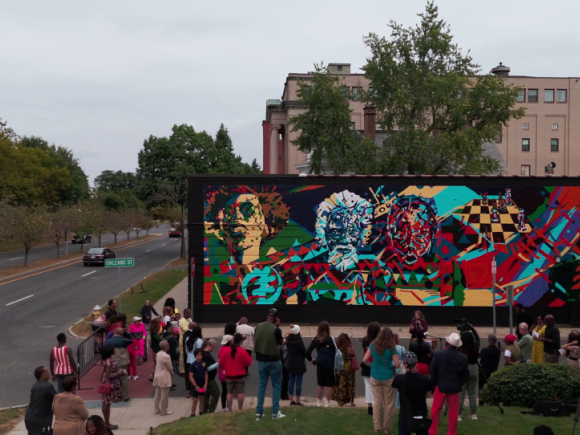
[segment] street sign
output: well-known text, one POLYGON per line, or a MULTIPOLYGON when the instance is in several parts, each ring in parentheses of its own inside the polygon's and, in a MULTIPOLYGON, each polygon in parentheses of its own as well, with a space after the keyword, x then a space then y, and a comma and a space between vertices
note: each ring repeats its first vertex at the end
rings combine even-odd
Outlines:
POLYGON ((105 267, 134 267, 135 263, 135 262, 134 258, 117 258, 113 259, 106 259, 105 262, 105 267))

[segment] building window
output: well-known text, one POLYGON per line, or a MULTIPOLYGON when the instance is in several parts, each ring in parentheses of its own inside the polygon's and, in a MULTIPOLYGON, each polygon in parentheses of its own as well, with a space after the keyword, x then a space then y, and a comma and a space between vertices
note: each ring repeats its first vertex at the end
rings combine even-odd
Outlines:
POLYGON ((498 143, 502 143, 502 134, 503 132, 501 124, 500 123, 499 130, 498 134, 495 135, 495 142, 498 143))
POLYGON ((544 102, 549 103, 553 103, 554 101, 554 90, 552 89, 545 89, 544 94, 544 102))
POLYGON ((559 139, 553 139, 555 138, 551 139, 551 151, 554 152, 558 152, 559 150, 559 139))
POLYGON ((362 96, 362 88, 360 87, 352 87, 352 99, 355 100, 360 100, 362 96))
POLYGON ((563 103, 567 102, 567 90, 563 89, 559 89, 558 91, 557 89, 557 102, 559 103, 563 103))
POLYGON ((350 130, 353 131, 355 130, 355 122, 351 122, 350 125, 350 130))
POLYGON ((529 176, 530 174, 530 165, 521 165, 521 175, 524 176, 529 176))
POLYGON ((346 98, 350 98, 350 88, 347 86, 342 85, 341 88, 342 95, 346 98))
POLYGON ((525 89, 520 89, 516 101, 519 102, 525 102, 525 89))
POLYGON ((379 123, 375 123, 375 130, 377 131, 381 131, 382 129, 381 124, 379 123))
POLYGON ((552 123, 552 130, 558 130, 558 124, 556 123, 552 123))
POLYGON ((369 91, 368 91, 371 98, 375 98, 377 95, 377 90, 372 87, 369 87, 369 91))
POLYGON ((536 89, 529 89, 528 92, 528 102, 538 102, 538 90, 536 89))
POLYGON ((523 138, 522 141, 522 151, 525 152, 529 152, 530 150, 530 139, 528 138, 523 138))
POLYGON ((529 123, 523 123, 523 130, 529 130, 529 123))

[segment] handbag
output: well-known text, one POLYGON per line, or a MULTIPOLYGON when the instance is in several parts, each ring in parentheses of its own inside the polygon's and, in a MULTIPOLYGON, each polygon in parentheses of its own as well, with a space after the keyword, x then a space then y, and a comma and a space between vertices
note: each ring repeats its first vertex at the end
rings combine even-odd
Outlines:
MULTIPOLYGON (((353 371, 356 371, 360 369, 360 366, 357 360, 356 355, 355 353, 351 358, 351 366, 353 371)), ((351 353, 353 353, 354 349, 352 347, 351 349, 351 353)))
POLYGON ((99 385, 98 392, 100 394, 108 395, 111 394, 112 387, 109 381, 105 383, 99 385))

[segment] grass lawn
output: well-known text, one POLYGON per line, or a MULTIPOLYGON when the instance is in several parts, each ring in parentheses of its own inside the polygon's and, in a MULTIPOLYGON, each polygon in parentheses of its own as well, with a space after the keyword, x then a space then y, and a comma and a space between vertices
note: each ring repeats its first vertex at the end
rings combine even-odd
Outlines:
MULTIPOLYGON (((122 312, 127 313, 128 324, 131 323, 134 316, 140 315, 140 311, 146 300, 150 301, 152 306, 163 297, 177 284, 187 276, 188 271, 181 269, 174 269, 155 273, 143 280, 133 287, 133 293, 130 288, 122 294, 122 312), (141 284, 143 287, 144 293, 141 292, 141 284)), ((88 315, 85 320, 74 325, 72 329, 74 333, 80 336, 88 336, 93 332, 91 327, 93 320, 92 315, 88 315)), ((106 306, 106 301, 103 301, 102 306, 106 306)))
MULTIPOLYGON (((190 435, 194 433, 217 435, 315 435, 368 434, 373 433, 372 417, 368 415, 366 409, 332 408, 328 409, 311 407, 299 408, 287 407, 282 410, 288 416, 282 420, 271 420, 268 414, 270 410, 266 408, 266 417, 260 422, 255 421, 255 409, 249 409, 241 412, 221 413, 189 419, 182 419, 176 422, 160 426, 154 430, 154 435, 190 435)), ((457 435, 532 435, 534 427, 544 423, 551 427, 556 435, 567 435, 571 433, 574 418, 548 418, 520 414, 520 408, 505 408, 505 412, 502 416, 497 408, 483 407, 478 409, 478 421, 465 420, 459 423, 457 435)), ((447 434, 447 418, 441 418, 437 434, 447 434)), ((390 433, 397 434, 398 417, 395 415, 394 428, 390 433)))
POLYGON ((6 434, 12 430, 18 423, 20 419, 24 417, 26 411, 26 407, 22 408, 11 408, 0 410, 0 435, 6 434))

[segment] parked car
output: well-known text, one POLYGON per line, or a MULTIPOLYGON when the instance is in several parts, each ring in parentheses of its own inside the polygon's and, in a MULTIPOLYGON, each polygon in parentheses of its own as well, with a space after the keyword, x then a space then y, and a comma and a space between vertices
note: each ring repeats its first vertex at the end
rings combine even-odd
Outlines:
POLYGON ((83 236, 77 235, 73 236, 72 240, 72 244, 82 244, 91 243, 92 238, 91 235, 85 234, 87 235, 81 235, 83 236))
POLYGON ((169 232, 169 237, 179 237, 181 236, 181 232, 175 228, 171 227, 173 228, 170 228, 168 234, 169 232))
POLYGON ((88 266, 92 264, 104 264, 105 259, 117 258, 114 252, 108 248, 104 247, 99 248, 92 248, 87 251, 83 258, 83 262, 84 266, 88 266))

